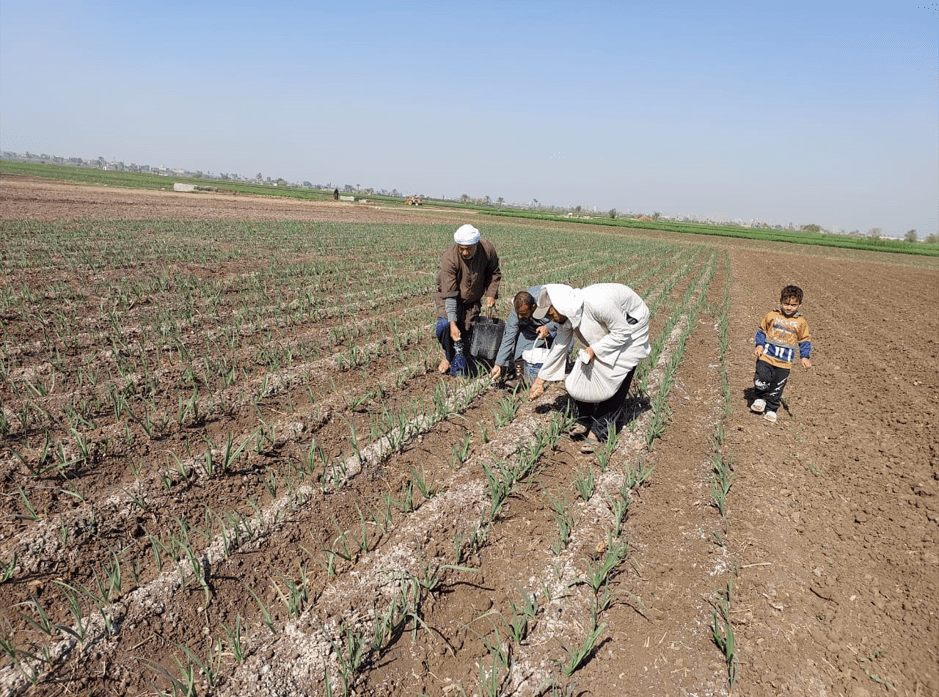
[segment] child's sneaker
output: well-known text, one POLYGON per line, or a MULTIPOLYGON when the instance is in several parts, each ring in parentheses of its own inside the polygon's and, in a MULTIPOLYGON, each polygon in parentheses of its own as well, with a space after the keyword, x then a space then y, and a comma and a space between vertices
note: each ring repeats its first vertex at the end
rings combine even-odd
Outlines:
POLYGON ((772 423, 776 423, 777 419, 777 415, 775 411, 766 411, 763 418, 768 421, 772 423))
POLYGON ((756 399, 750 406, 751 411, 757 413, 763 413, 765 409, 766 404, 765 400, 761 399, 756 399))

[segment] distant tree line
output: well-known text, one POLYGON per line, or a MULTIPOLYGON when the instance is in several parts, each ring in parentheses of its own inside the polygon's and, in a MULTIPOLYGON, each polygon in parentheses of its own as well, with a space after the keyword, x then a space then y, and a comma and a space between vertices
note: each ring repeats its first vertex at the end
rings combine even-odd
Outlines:
MULTIPOLYGON (((232 181, 254 182, 278 187, 293 186, 330 191, 341 187, 328 181, 325 185, 314 184, 309 181, 293 184, 281 177, 274 179, 259 172, 252 178, 230 173, 213 174, 208 172, 191 171, 131 163, 127 165, 121 161, 108 161, 102 156, 92 159, 53 156, 28 152, 21 154, 3 150, 0 157, 6 160, 134 172, 164 174, 232 181)), ((748 224, 738 220, 715 219, 681 215, 672 216, 656 211, 650 214, 628 212, 623 214, 615 208, 610 208, 606 215, 611 219, 621 218, 648 221, 667 221, 770 230, 785 230, 824 234, 845 234, 850 237, 859 238, 865 237, 875 240, 884 239, 881 227, 871 227, 866 235, 857 230, 845 233, 824 230, 821 225, 813 223, 804 224, 797 228, 790 222, 788 226, 774 225, 758 220, 751 220, 748 224)), ((455 200, 468 205, 508 207, 542 211, 560 212, 579 216, 590 213, 581 205, 571 206, 558 206, 542 204, 535 197, 527 204, 507 204, 501 195, 493 201, 491 196, 475 197, 463 193, 456 200, 441 196, 439 200, 455 200)), ((399 198, 405 196, 395 188, 390 191, 383 189, 363 188, 361 184, 344 184, 341 188, 343 192, 399 198)), ((903 242, 918 243, 919 239, 916 229, 909 229, 903 237, 903 242)), ((926 236, 924 243, 929 244, 939 244, 939 233, 926 236)), ((594 206, 592 213, 603 216, 594 206)), ((417 197, 428 200, 426 195, 419 193, 417 197)))

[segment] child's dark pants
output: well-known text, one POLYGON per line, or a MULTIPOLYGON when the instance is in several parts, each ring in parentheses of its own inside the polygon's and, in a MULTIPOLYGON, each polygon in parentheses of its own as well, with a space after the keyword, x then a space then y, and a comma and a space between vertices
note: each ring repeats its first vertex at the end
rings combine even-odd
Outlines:
POLYGON ((784 388, 790 373, 790 369, 777 367, 763 360, 757 360, 754 383, 756 397, 766 401, 766 411, 778 411, 784 388))

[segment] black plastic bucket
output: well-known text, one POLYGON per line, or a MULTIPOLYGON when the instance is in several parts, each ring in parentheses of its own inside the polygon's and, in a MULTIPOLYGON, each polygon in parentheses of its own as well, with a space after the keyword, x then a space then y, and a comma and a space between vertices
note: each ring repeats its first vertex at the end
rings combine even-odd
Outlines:
POLYGON ((470 355, 474 357, 492 361, 497 356, 505 329, 505 324, 502 319, 488 317, 479 317, 473 327, 470 351, 470 355))

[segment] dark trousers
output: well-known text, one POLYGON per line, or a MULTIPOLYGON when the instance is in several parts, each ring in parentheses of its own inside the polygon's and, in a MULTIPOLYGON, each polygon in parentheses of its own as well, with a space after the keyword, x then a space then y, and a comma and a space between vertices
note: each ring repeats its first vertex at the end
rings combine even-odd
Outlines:
POLYGON ((755 397, 766 400, 766 411, 778 411, 784 388, 790 373, 790 369, 777 367, 765 361, 757 360, 754 378, 755 397))
POLYGON ((577 422, 588 427, 593 436, 602 442, 607 439, 611 428, 617 430, 622 427, 622 417, 626 400, 635 371, 635 366, 627 375, 613 396, 599 403, 590 403, 574 400, 577 418, 577 422))
MULTIPOLYGON (((450 334, 449 320, 442 318, 438 318, 435 330, 436 337, 444 351, 448 361, 452 362, 455 352, 454 342, 450 334)), ((461 342, 463 346, 463 352, 465 357, 469 358, 469 351, 472 335, 471 330, 461 329, 461 342)))

